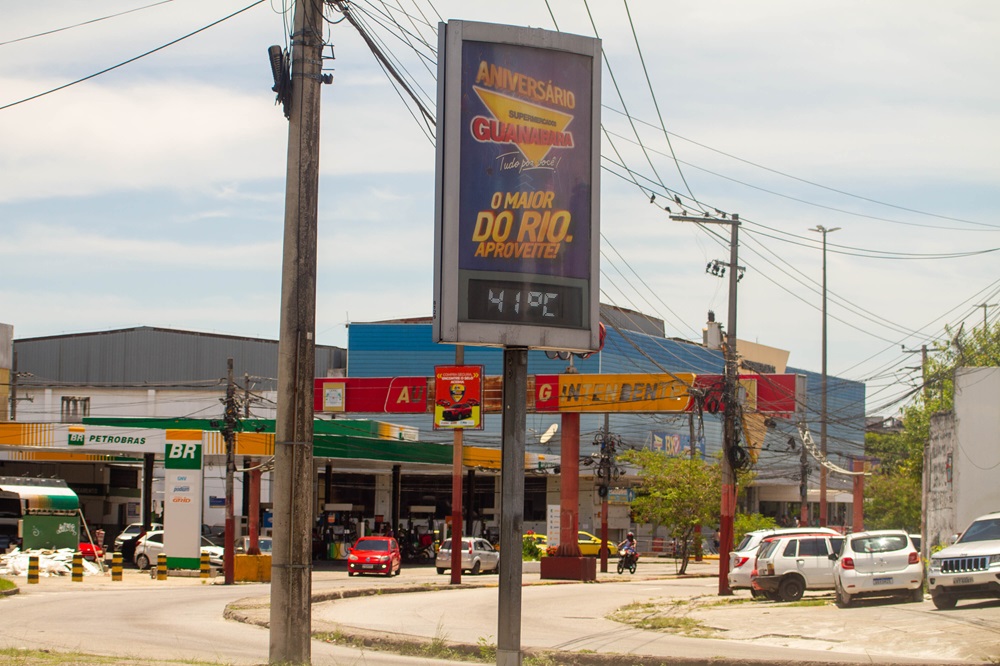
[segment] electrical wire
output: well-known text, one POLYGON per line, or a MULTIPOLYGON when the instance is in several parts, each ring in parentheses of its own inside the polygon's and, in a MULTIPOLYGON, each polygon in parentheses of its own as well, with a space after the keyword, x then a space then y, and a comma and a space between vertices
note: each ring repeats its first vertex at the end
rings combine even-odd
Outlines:
POLYGON ((135 8, 89 20, 80 22, 75 24, 5 41, 0 41, 0 46, 2 46, 45 36, 69 30, 140 11, 171 2, 175 0, 161 0, 151 4, 135 8))
POLYGON ((0 111, 43 97, 97 77, 127 65, 172 46, 182 41, 207 30, 244 12, 268 0, 256 0, 249 5, 209 24, 174 40, 117 64, 68 83, 64 84, 43 92, 0 106, 0 111))

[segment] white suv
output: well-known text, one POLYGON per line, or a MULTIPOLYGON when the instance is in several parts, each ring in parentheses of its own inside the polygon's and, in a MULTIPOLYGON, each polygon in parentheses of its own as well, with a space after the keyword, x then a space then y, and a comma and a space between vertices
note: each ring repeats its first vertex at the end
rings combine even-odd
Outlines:
POLYGON ((1000 598, 1000 511, 976 518, 954 544, 931 555, 928 577, 929 587, 933 602, 938 609, 953 609, 959 599, 984 598, 1000 598))
POLYGON ((834 589, 833 570, 836 561, 830 557, 840 552, 845 537, 838 534, 834 535, 814 533, 805 535, 794 535, 773 537, 765 540, 758 553, 751 579, 752 588, 772 600, 795 601, 801 599, 806 589, 834 589))
POLYGON ((751 587, 751 572, 754 566, 754 561, 759 547, 765 538, 776 536, 803 534, 826 534, 835 535, 840 534, 831 528, 791 527, 787 528, 778 528, 764 529, 748 532, 730 554, 730 564, 728 576, 729 587, 734 590, 739 589, 750 589, 753 596, 757 597, 760 593, 751 587))

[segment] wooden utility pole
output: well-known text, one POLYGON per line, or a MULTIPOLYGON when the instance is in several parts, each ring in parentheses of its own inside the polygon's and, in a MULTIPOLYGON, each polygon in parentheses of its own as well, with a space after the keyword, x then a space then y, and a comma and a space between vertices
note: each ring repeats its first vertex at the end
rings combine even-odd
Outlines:
POLYGON ((278 396, 275 440, 274 507, 269 664, 308 664, 311 660, 311 573, 313 506, 313 388, 315 365, 316 255, 319 176, 320 92, 322 82, 323 2, 296 2, 293 22, 287 165, 278 361, 278 396))

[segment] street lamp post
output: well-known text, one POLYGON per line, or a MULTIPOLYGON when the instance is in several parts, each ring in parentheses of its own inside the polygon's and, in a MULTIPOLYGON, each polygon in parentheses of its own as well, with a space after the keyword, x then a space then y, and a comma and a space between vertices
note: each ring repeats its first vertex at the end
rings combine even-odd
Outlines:
MULTIPOLYGON (((826 259, 827 239, 827 234, 839 230, 841 227, 826 228, 821 225, 809 229, 822 234, 822 367, 821 394, 821 451, 823 460, 826 461, 827 449, 828 395, 827 342, 827 263, 826 259)), ((819 525, 825 527, 828 522, 827 495, 827 469, 825 465, 820 465, 820 474, 819 525)))
POLYGON ((736 352, 737 326, 737 285, 741 271, 738 265, 738 243, 739 215, 733 214, 730 219, 721 219, 671 214, 670 219, 674 221, 721 224, 729 224, 731 231, 729 273, 729 295, 725 353, 725 369, 724 390, 725 414, 723 441, 720 524, 719 533, 719 595, 732 595, 728 580, 730 554, 733 544, 736 497, 735 471, 731 457, 735 452, 739 430, 738 417, 736 406, 737 396, 738 366, 736 352))

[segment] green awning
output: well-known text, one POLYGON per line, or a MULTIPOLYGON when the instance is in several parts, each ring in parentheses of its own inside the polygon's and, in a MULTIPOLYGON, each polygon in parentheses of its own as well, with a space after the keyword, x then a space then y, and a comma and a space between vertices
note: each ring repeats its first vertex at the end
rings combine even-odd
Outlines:
MULTIPOLYGON (((359 459, 399 463, 410 463, 451 465, 453 460, 452 445, 379 437, 386 424, 378 421, 362 419, 315 419, 314 424, 314 456, 320 458, 359 459)), ((212 420, 173 418, 114 418, 88 417, 83 420, 84 425, 161 429, 218 430, 218 420, 214 426, 212 420)), ((250 420, 242 421, 242 432, 274 433, 274 420, 250 420)))
POLYGON ((31 485, 7 484, 0 484, 0 490, 17 493, 24 502, 26 510, 45 510, 76 511, 79 507, 79 499, 75 492, 68 487, 31 485))
POLYGON ((362 437, 347 437, 339 435, 314 434, 314 456, 322 458, 353 459, 362 459, 401 463, 416 463, 452 465, 453 447, 449 444, 440 444, 406 441, 377 439, 362 437))

